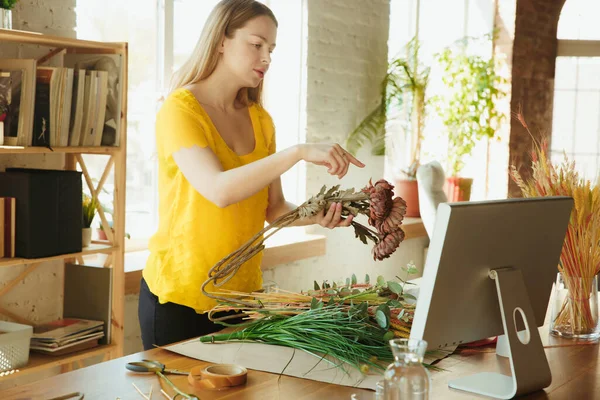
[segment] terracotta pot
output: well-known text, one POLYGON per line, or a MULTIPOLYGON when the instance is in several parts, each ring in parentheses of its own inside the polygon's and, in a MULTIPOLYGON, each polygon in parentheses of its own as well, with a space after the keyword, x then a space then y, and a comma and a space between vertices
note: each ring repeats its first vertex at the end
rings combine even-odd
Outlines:
POLYGON ((104 241, 108 240, 106 235, 103 229, 99 228, 98 227, 97 232, 98 240, 104 240, 104 241))
POLYGON ((406 217, 413 217, 417 218, 420 217, 419 199, 418 186, 417 180, 398 179, 394 179, 394 193, 398 196, 402 198, 406 201, 407 205, 406 217))
POLYGON ((92 236, 92 228, 88 227, 86 228, 82 228, 82 247, 87 247, 91 244, 92 236))
POLYGON ((472 178, 452 177, 447 177, 444 187, 444 191, 447 196, 448 202, 454 202, 469 201, 470 199, 473 180, 472 178))

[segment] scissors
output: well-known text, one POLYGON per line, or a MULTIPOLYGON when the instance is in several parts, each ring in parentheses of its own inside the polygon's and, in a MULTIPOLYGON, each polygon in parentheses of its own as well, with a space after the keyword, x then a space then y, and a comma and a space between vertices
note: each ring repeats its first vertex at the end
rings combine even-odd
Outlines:
POLYGON ((143 360, 139 362, 131 362, 127 363, 126 368, 129 370, 140 373, 155 373, 160 372, 164 374, 189 375, 189 372, 173 369, 167 369, 165 365, 157 361, 151 360, 143 360))
POLYGON ((166 382, 177 394, 171 399, 176 399, 180 397, 189 400, 200 400, 196 396, 184 393, 171 382, 164 374, 189 375, 189 372, 182 371, 174 369, 166 369, 165 365, 157 361, 151 360, 143 360, 139 362, 131 362, 127 363, 126 368, 131 371, 141 373, 154 373, 166 382))

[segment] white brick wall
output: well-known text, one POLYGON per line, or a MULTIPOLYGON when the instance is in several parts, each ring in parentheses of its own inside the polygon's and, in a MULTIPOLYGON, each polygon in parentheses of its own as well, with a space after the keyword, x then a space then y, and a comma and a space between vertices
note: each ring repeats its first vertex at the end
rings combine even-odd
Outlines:
POLYGON ((15 6, 13 14, 13 28, 19 30, 24 30, 65 37, 70 37, 75 38, 76 17, 75 12, 76 0, 20 0, 15 6))

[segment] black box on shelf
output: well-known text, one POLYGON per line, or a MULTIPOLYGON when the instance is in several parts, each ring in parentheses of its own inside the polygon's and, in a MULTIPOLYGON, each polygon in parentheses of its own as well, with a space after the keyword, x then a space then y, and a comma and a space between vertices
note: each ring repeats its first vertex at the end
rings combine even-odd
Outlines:
POLYGON ((37 258, 77 252, 82 251, 82 173, 78 171, 50 170, 16 168, 7 168, 5 173, 0 173, 0 197, 16 197, 16 257, 37 258))

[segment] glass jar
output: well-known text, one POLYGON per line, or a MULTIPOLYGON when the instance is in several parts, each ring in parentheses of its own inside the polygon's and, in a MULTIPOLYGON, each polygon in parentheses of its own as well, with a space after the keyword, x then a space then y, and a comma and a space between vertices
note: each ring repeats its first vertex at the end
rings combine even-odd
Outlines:
POLYGON ((566 338, 570 338, 582 340, 597 340, 600 336, 600 330, 598 304, 598 280, 597 276, 587 278, 583 278, 579 276, 571 276, 558 273, 556 282, 551 300, 550 332, 554 335, 566 338))
POLYGON ((422 340, 412 339, 393 339, 389 341, 394 358, 394 362, 389 365, 384 375, 384 400, 425 400, 429 399, 430 384, 430 375, 422 363, 427 346, 427 342, 422 340))

